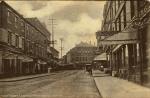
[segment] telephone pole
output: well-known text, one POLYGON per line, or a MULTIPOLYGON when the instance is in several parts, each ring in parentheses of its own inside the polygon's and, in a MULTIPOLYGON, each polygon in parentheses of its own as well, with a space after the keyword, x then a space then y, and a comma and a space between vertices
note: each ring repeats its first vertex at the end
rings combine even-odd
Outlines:
POLYGON ((57 19, 54 19, 53 17, 48 19, 51 21, 51 24, 48 25, 51 25, 51 29, 52 35, 51 40, 52 38, 51 42, 53 48, 55 43, 56 45, 56 40, 54 40, 54 29, 55 25, 58 25, 53 22, 57 19))
POLYGON ((61 57, 62 59, 62 54, 63 48, 64 50, 63 43, 64 39, 62 38, 60 38, 61 44, 61 48, 60 46, 61 52, 61 57))

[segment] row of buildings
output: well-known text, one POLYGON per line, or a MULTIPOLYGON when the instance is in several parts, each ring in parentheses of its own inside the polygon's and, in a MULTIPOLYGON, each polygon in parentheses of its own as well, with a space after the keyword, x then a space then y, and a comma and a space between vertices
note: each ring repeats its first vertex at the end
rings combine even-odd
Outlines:
POLYGON ((74 47, 75 48, 70 49, 70 51, 66 53, 67 54, 63 56, 63 63, 66 64, 75 64, 77 68, 81 68, 86 64, 92 63, 93 59, 94 59, 97 48, 97 47, 87 43, 83 42, 82 42, 78 44, 74 47))
POLYGON ((99 51, 106 53, 107 59, 107 63, 109 66, 112 75, 115 76, 142 84, 150 87, 150 3, 146 0, 117 0, 115 1, 106 1, 103 12, 103 23, 102 21, 101 31, 96 32, 97 44, 99 51))
POLYGON ((36 18, 25 18, 15 10, 2 0, 0 3, 0 76, 20 75, 23 74, 31 74, 47 72, 47 68, 49 67, 57 61, 59 52, 57 50, 50 46, 51 39, 50 38, 51 34, 50 33, 43 24, 36 18))

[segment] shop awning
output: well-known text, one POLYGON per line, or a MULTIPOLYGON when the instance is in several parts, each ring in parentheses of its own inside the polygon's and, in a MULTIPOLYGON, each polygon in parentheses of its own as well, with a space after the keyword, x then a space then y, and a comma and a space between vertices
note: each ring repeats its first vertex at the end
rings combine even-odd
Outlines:
POLYGON ((16 59, 17 55, 13 53, 9 52, 7 53, 5 53, 3 57, 3 59, 16 59))
POLYGON ((39 60, 38 59, 38 63, 41 64, 48 64, 46 62, 39 60))
POLYGON ((106 53, 103 53, 99 55, 94 58, 94 61, 107 60, 106 57, 106 53))
POLYGON ((134 43, 138 43, 137 36, 137 32, 120 32, 122 33, 118 33, 108 37, 103 40, 100 41, 99 45, 107 45, 120 44, 127 44, 134 43))
POLYGON ((33 60, 33 59, 27 56, 23 56, 22 61, 25 62, 32 62, 33 60))

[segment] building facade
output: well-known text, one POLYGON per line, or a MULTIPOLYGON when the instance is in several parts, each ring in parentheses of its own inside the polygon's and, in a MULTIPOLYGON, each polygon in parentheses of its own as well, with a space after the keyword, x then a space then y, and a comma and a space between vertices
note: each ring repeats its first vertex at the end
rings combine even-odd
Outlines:
POLYGON ((49 46, 48 41, 49 43, 50 34, 46 29, 44 26, 39 28, 39 26, 38 25, 43 25, 37 20, 39 19, 33 19, 33 21, 28 21, 30 20, 26 19, 11 7, 6 3, 3 1, 1 2, 0 3, 0 75, 3 76, 26 74, 30 74, 46 72, 47 68, 47 61, 51 58, 48 58, 48 52, 47 50, 49 46), (39 24, 37 25, 34 24, 39 24))
POLYGON ((93 60, 95 56, 96 48, 97 50, 96 46, 94 46, 90 44, 82 42, 78 44, 73 48, 66 54, 67 56, 67 63, 70 64, 75 64, 79 66, 80 67, 81 67, 85 64, 92 63, 93 60))
POLYGON ((149 70, 149 62, 150 58, 149 53, 149 43, 148 45, 149 39, 149 32, 150 34, 149 27, 149 18, 150 18, 149 14, 150 6, 150 2, 149 2, 145 0, 139 1, 140 0, 123 1, 117 0, 115 1, 107 1, 104 8, 103 12, 103 20, 101 30, 96 33, 98 43, 98 47, 103 49, 103 51, 107 53, 108 60, 107 58, 107 60, 111 70, 113 76, 117 76, 125 79, 146 85, 150 83, 149 80, 150 75, 149 70))

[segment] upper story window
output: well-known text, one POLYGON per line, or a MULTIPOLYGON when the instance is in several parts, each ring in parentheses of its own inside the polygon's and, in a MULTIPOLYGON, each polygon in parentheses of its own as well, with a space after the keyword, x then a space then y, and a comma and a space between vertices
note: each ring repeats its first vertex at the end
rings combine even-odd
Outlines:
POLYGON ((29 37, 29 25, 26 25, 26 37, 29 37))
POLYGON ((19 37, 19 48, 22 48, 23 46, 23 38, 21 37, 19 37))
POLYGON ((106 37, 102 36, 101 35, 101 39, 104 39, 106 37))
POLYGON ((19 37, 20 36, 16 35, 16 43, 15 41, 16 47, 19 47, 19 37))
POLYGON ((118 9, 120 6, 121 2, 122 1, 118 0, 118 9))
POLYGON ((21 31, 24 32, 25 32, 25 24, 22 19, 20 22, 21 27, 21 31))
POLYGON ((10 17, 10 11, 8 11, 7 14, 8 17, 10 17))
POLYGON ((9 9, 7 12, 7 22, 11 24, 11 19, 10 21, 11 15, 11 13, 9 9))
POLYGON ((15 15, 15 26, 17 29, 17 17, 15 15))
POLYGON ((132 0, 130 1, 131 5, 130 4, 131 8, 131 19, 135 16, 135 12, 136 8, 135 10, 135 4, 133 3, 136 3, 132 0))
POLYGON ((16 46, 16 35, 13 33, 11 33, 12 39, 11 45, 16 46))
POLYGON ((12 36, 11 32, 8 32, 8 44, 12 45, 11 44, 12 40, 12 36))

